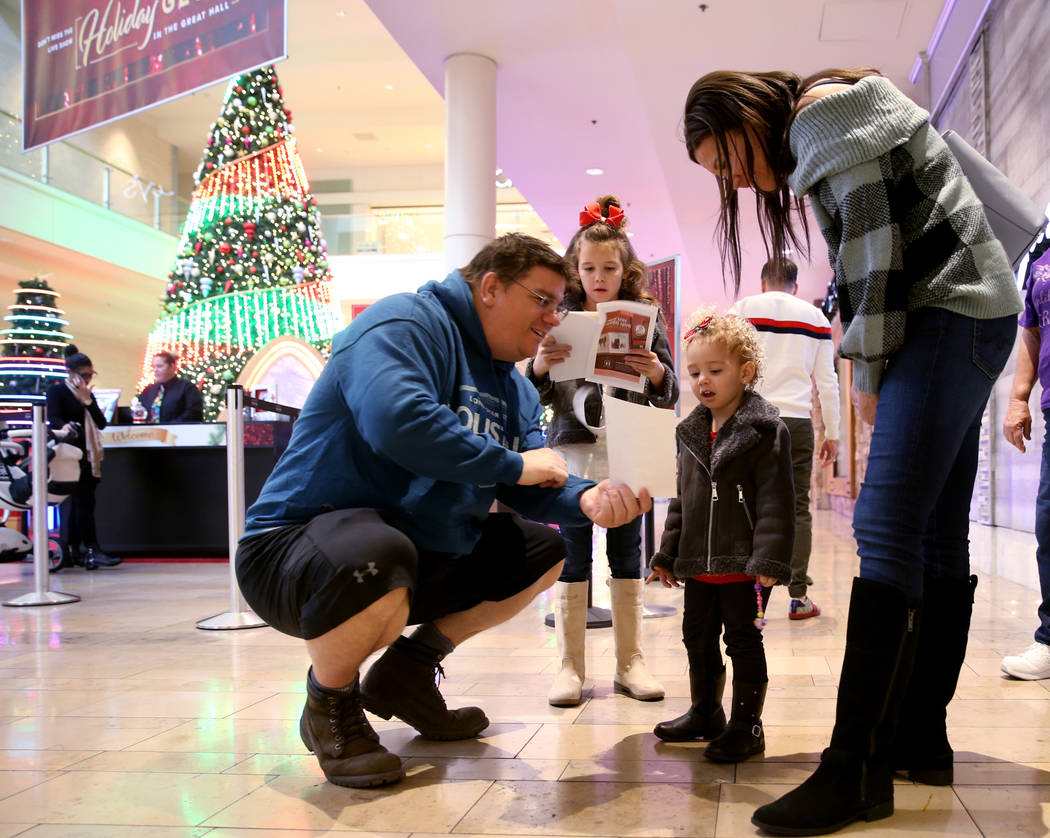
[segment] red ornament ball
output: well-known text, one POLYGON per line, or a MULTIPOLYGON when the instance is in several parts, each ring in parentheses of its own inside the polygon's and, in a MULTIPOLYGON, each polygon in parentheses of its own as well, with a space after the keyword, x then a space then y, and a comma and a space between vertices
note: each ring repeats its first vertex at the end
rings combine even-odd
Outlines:
POLYGON ((219 243, 218 248, 220 253, 224 255, 229 253, 231 251, 232 247, 229 242, 224 241, 219 243))
POLYGON ((250 274, 256 274, 257 270, 256 266, 252 265, 248 269, 250 274))
POLYGON ((224 271, 224 266, 221 264, 217 265, 216 266, 216 272, 221 273, 224 271))
POLYGON ((234 219, 230 216, 228 216, 223 219, 223 223, 228 226, 232 225, 234 221, 234 219))

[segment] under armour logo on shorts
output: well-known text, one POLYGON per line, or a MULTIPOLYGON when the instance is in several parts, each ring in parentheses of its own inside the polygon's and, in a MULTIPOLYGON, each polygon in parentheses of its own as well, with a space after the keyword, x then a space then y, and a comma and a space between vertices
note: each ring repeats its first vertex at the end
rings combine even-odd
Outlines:
POLYGON ((369 562, 364 571, 352 571, 358 583, 364 583, 365 579, 364 578, 366 573, 374 576, 379 574, 377 568, 376 570, 375 562, 369 562))

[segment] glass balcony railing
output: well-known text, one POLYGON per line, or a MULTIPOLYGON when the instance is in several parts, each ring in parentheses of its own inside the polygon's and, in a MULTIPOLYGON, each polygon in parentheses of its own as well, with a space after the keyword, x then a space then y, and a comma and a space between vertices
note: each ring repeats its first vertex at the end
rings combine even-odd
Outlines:
MULTIPOLYGON (((329 253, 335 255, 376 254, 428 254, 441 253, 444 248, 444 208, 440 206, 374 207, 365 213, 348 214, 327 210, 323 204, 317 208, 321 211, 322 227, 329 253)), ((533 236, 560 250, 562 245, 528 203, 497 204, 496 235, 511 232, 522 232, 533 236)))
POLYGON ((178 235, 190 202, 174 194, 162 185, 143 181, 140 175, 107 161, 69 141, 60 141, 24 154, 21 145, 22 123, 17 115, 0 109, 0 165, 38 181, 45 183, 173 235, 178 235))
MULTIPOLYGON (((166 189, 67 141, 60 141, 28 153, 21 152, 22 125, 19 116, 0 109, 0 166, 17 172, 139 221, 174 236, 180 236, 190 203, 187 198, 175 195, 166 189)), ((330 255, 384 254, 406 255, 442 253, 444 247, 444 208, 440 206, 373 206, 342 204, 326 207, 323 203, 317 208, 321 211, 322 228, 330 255)), ((496 235, 518 231, 534 236, 560 250, 561 245, 530 205, 524 202, 497 204, 496 235)))

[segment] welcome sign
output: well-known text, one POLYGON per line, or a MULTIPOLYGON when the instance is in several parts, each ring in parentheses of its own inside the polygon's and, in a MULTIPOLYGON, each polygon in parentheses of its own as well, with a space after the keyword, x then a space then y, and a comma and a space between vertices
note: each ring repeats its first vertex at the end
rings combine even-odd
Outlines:
POLYGON ((27 151, 154 106, 263 65, 286 57, 286 0, 22 0, 23 85, 23 149, 27 151))

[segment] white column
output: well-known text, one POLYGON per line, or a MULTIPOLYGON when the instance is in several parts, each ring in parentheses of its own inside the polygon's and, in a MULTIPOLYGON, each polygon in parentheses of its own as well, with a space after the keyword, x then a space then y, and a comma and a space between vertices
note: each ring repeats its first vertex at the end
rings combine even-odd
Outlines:
POLYGON ((445 58, 446 141, 445 154, 445 265, 449 271, 466 265, 475 254, 494 237, 496 212, 495 182, 496 156, 496 63, 488 57, 470 53, 459 53, 445 58))

